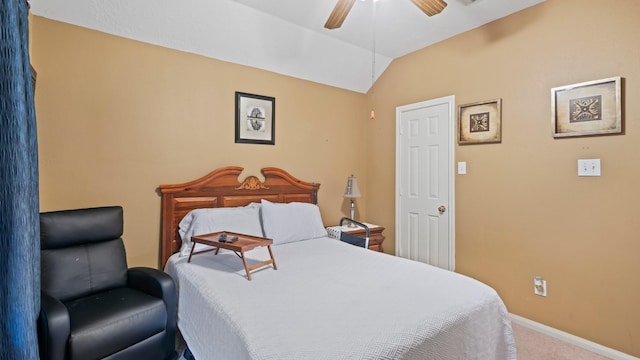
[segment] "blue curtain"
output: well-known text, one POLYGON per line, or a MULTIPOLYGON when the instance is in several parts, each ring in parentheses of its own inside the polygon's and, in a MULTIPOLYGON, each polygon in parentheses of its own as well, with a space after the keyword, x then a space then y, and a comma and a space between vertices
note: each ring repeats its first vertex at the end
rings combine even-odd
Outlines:
POLYGON ((0 292, 0 359, 38 360, 37 321, 40 305, 40 258, 37 136, 34 103, 34 92, 28 48, 28 6, 25 0, 0 0, 0 207, 0 276, 2 278, 0 292))

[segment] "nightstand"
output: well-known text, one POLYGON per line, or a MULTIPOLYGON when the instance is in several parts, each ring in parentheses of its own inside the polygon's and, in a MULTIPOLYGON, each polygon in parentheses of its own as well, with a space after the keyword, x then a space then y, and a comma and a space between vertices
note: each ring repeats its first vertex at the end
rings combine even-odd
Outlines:
MULTIPOLYGON (((385 228, 378 225, 373 224, 365 223, 369 228, 370 235, 369 240, 369 249, 374 251, 383 252, 382 245, 385 238, 386 237, 382 234, 385 228)), ((353 228, 346 226, 332 226, 327 228, 328 232, 331 237, 336 237, 331 233, 338 233, 338 237, 340 231, 344 232, 358 236, 365 237, 366 232, 364 228, 358 227, 353 228)))

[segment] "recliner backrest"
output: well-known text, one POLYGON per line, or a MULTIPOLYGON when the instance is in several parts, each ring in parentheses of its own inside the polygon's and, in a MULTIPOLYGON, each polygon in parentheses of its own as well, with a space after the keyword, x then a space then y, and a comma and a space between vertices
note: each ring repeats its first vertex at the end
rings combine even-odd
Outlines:
POLYGON ((40 214, 41 243, 41 288, 43 292, 62 301, 70 300, 113 288, 127 285, 127 268, 125 248, 121 237, 123 233, 123 209, 119 206, 105 207, 47 212, 40 214))

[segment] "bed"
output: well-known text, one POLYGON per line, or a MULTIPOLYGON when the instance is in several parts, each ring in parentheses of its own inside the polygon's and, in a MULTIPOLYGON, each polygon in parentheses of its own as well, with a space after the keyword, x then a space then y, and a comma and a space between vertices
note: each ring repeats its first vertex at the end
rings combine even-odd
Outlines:
MULTIPOLYGON (((498 294, 489 286, 468 277, 421 263, 357 247, 327 236, 317 204, 317 194, 321 184, 301 181, 282 169, 265 167, 261 170, 264 180, 252 175, 240 180, 242 167, 224 167, 196 180, 180 184, 159 186, 162 202, 161 261, 165 269, 176 281, 179 289, 178 312, 178 327, 194 359, 306 360, 321 359, 490 359, 501 360, 516 359, 515 345, 508 313, 498 294), (187 263, 191 235, 222 230, 271 238, 277 270, 269 266, 251 272, 252 281, 248 281, 242 261, 232 251, 209 252, 196 255, 187 263)), ((247 253, 247 262, 258 263, 270 256, 265 248, 258 248, 247 253)))

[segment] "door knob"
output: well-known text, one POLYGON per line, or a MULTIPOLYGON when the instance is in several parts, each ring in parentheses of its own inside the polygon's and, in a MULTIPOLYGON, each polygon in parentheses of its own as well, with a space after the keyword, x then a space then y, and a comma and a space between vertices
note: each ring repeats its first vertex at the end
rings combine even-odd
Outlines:
POLYGON ((441 215, 446 211, 446 207, 443 205, 442 205, 438 207, 438 210, 441 215))

